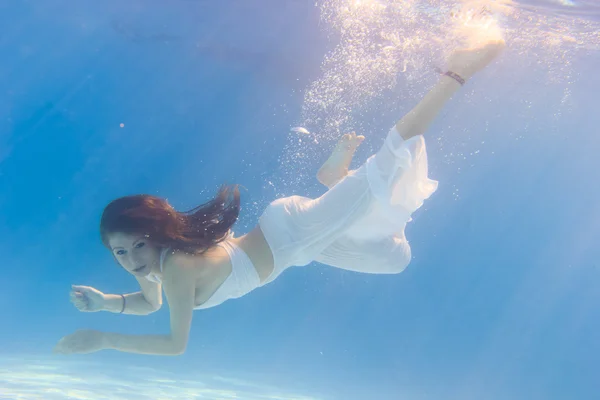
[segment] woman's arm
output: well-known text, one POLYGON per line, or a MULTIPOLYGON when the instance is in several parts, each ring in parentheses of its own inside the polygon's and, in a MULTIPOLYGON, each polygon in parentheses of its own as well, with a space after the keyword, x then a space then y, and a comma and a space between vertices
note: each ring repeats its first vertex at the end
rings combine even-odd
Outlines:
POLYGON ((104 310, 115 313, 120 313, 132 315, 148 315, 160 309, 162 305, 162 289, 160 284, 149 281, 144 278, 136 277, 142 291, 123 295, 115 294, 106 294, 104 297, 104 310), (123 296, 125 299, 125 303, 123 303, 123 296))
POLYGON ((109 349, 132 353, 155 355, 178 355, 184 352, 187 345, 195 303, 197 260, 195 262, 193 256, 187 256, 177 253, 167 257, 165 261, 162 279, 162 285, 168 300, 170 310, 171 330, 169 334, 163 335, 128 335, 102 332, 94 330, 80 330, 61 339, 54 348, 54 353, 65 354, 84 354, 109 349))
POLYGON ((153 355, 180 355, 185 351, 188 341, 192 318, 193 310, 195 306, 195 285, 196 279, 193 266, 185 256, 174 254, 166 259, 162 280, 170 311, 170 321, 171 333, 166 335, 128 335, 113 333, 103 333, 104 348, 133 353, 153 355))
POLYGON ((83 312, 93 312, 104 311, 137 315, 147 315, 160 309, 162 305, 162 292, 161 285, 143 278, 136 278, 142 290, 138 292, 126 294, 105 294, 97 289, 89 286, 73 285, 71 289, 70 299, 77 309, 83 312))

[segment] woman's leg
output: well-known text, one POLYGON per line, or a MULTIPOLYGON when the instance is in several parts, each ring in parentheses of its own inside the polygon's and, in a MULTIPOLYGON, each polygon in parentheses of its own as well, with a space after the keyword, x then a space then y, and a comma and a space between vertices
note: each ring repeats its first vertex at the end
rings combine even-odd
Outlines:
POLYGON ((375 274, 397 274, 402 272, 409 265, 411 258, 411 250, 410 246, 403 233, 385 236, 384 238, 373 240, 356 240, 346 236, 341 237, 329 246, 320 254, 316 257, 315 261, 334 267, 355 272, 375 274))
POLYGON ((483 69, 501 53, 505 46, 504 39, 489 40, 473 48, 456 50, 447 61, 448 72, 442 76, 433 89, 428 92, 421 102, 400 120, 396 126, 401 137, 407 140, 414 136, 423 135, 445 104, 458 89, 477 72, 483 69))
MULTIPOLYGON (((442 76, 439 82, 411 112, 405 116, 387 136, 383 147, 362 166, 349 174, 322 196, 316 199, 294 196, 277 200, 271 203, 260 218, 260 226, 273 253, 275 270, 268 282, 272 280, 290 265, 305 265, 325 254, 325 250, 339 240, 345 242, 337 248, 344 249, 348 241, 382 241, 403 229, 410 216, 436 188, 436 182, 427 179, 427 160, 424 140, 421 135, 451 96, 461 85, 461 77, 455 75, 462 73, 466 77, 488 64, 501 50, 502 44, 494 42, 473 50, 457 52, 450 64, 455 66, 454 74, 442 76)), ((336 262, 329 257, 331 263, 336 262)))
POLYGON ((326 161, 317 172, 317 180, 328 188, 332 187, 347 175, 349 171, 349 167, 355 152, 365 138, 361 135, 357 136, 354 132, 349 134, 344 134, 338 142, 330 155, 326 161))
MULTIPOLYGON (((354 272, 378 274, 396 274, 402 272, 410 262, 411 256, 411 249, 405 237, 403 226, 398 233, 391 234, 377 240, 356 240, 347 235, 343 235, 319 254, 315 260, 320 263, 354 272)), ((364 136, 358 136, 353 133, 343 135, 326 161, 317 173, 318 181, 330 189, 348 175, 350 166, 356 150, 364 140, 364 136)))
POLYGON ((263 284, 273 280, 288 267, 305 265, 315 260, 332 266, 360 272, 387 273, 397 273, 404 269, 410 260, 410 249, 403 233, 405 224, 410 220, 411 215, 435 189, 435 182, 427 179, 426 162, 426 153, 422 147, 424 143, 421 137, 415 137, 407 142, 402 152, 390 153, 394 157, 398 156, 391 169, 383 172, 377 162, 378 154, 370 157, 366 164, 351 172, 323 195, 316 199, 294 196, 278 199, 270 204, 260 218, 260 227, 273 255, 274 272, 263 284), (386 186, 390 176, 396 176, 393 187, 386 186))

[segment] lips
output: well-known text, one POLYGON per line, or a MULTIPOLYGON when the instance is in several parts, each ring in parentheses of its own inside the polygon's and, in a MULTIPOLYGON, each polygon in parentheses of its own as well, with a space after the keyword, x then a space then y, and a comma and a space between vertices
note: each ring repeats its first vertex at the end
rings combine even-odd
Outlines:
POLYGON ((141 266, 137 268, 136 267, 133 271, 137 273, 141 272, 142 271, 146 268, 146 265, 142 265, 144 266, 141 266))

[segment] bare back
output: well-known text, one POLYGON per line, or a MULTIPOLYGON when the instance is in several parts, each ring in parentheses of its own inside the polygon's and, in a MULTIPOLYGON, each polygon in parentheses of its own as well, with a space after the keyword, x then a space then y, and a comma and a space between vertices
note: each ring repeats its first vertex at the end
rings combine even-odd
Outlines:
POLYGON ((232 241, 246 253, 252 262, 260 278, 261 282, 263 282, 272 274, 274 267, 274 262, 271 250, 260 227, 257 225, 252 231, 238 238, 234 238, 232 241))

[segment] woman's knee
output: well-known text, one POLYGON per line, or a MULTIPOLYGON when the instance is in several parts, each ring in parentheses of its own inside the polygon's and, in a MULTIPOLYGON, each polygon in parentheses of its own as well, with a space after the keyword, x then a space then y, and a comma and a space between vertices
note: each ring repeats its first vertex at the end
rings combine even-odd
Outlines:
POLYGON ((381 272, 379 273, 392 274, 399 274, 405 270, 411 261, 411 251, 410 247, 406 241, 395 238, 394 245, 390 252, 388 251, 381 255, 382 258, 378 264, 378 268, 381 272))
POLYGON ((377 273, 382 274, 398 274, 404 271, 408 265, 409 262, 401 258, 391 259, 384 263, 380 263, 377 267, 377 273))

